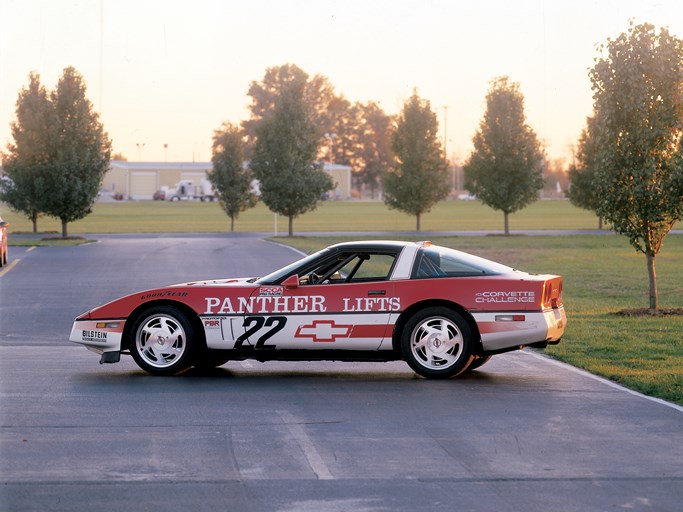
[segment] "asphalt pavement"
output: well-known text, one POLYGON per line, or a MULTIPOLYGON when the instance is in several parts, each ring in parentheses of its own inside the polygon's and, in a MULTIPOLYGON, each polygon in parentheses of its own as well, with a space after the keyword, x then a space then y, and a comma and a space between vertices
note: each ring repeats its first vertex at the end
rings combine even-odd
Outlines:
POLYGON ((126 236, 101 237, 100 242, 78 247, 12 248, 13 266, 0 277, 0 511, 172 510, 328 511, 591 511, 632 510, 673 512, 683 510, 683 408, 645 397, 529 351, 500 355, 466 378, 443 382, 417 378, 405 363, 336 363, 232 362, 219 369, 170 378, 151 377, 139 370, 129 356, 112 365, 98 365, 98 356, 67 341, 73 317, 91 307, 136 290, 195 279, 262 275, 299 257, 294 250, 247 236, 126 236))

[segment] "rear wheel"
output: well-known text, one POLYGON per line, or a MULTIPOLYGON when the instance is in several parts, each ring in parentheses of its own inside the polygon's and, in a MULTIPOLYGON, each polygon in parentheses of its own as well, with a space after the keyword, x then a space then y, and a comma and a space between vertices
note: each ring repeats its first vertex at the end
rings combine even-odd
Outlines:
POLYGON ((413 370, 420 375, 429 378, 450 378, 456 376, 466 370, 474 357, 472 353, 472 337, 470 329, 466 321, 458 314, 452 310, 444 307, 430 307, 418 312, 408 320, 403 330, 401 343, 403 356, 406 361, 413 370))
POLYGON ((192 365, 193 353, 196 347, 195 331, 186 314, 172 306, 155 306, 145 311, 136 319, 130 332, 131 337, 129 344, 131 354, 140 368, 153 375, 174 375, 184 372, 192 365))

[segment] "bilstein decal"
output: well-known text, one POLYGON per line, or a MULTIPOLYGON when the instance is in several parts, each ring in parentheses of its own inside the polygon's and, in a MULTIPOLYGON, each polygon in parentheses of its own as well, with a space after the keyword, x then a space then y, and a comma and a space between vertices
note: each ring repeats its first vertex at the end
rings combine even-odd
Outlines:
POLYGON ((107 332, 92 330, 82 330, 82 341, 101 342, 107 342, 107 332))

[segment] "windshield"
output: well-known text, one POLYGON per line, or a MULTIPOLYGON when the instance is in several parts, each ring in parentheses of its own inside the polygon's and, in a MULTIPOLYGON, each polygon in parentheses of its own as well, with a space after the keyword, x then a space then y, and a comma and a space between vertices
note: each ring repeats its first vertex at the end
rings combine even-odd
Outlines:
POLYGON ((327 248, 309 255, 267 275, 256 280, 255 283, 260 284, 270 284, 279 282, 290 275, 291 275, 300 267, 306 267, 309 263, 318 258, 323 254, 329 250, 327 248))

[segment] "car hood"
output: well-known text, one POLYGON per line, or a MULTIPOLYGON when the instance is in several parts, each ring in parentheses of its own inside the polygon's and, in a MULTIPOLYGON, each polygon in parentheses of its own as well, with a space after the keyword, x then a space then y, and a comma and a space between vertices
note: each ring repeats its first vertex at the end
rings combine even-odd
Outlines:
POLYGON ((196 311, 202 311, 204 307, 204 288, 234 288, 236 295, 249 294, 249 291, 237 291, 259 286, 253 283, 254 278, 234 278, 199 281, 195 281, 140 291, 117 299, 92 309, 78 317, 79 320, 97 318, 126 318, 131 312, 144 303, 159 300, 169 300, 184 303, 196 311), (192 293, 193 289, 198 293, 192 293))
POLYGON ((172 285, 172 287, 195 287, 218 286, 233 286, 252 285, 256 278, 231 278, 229 279, 221 279, 197 281, 194 281, 172 285))

